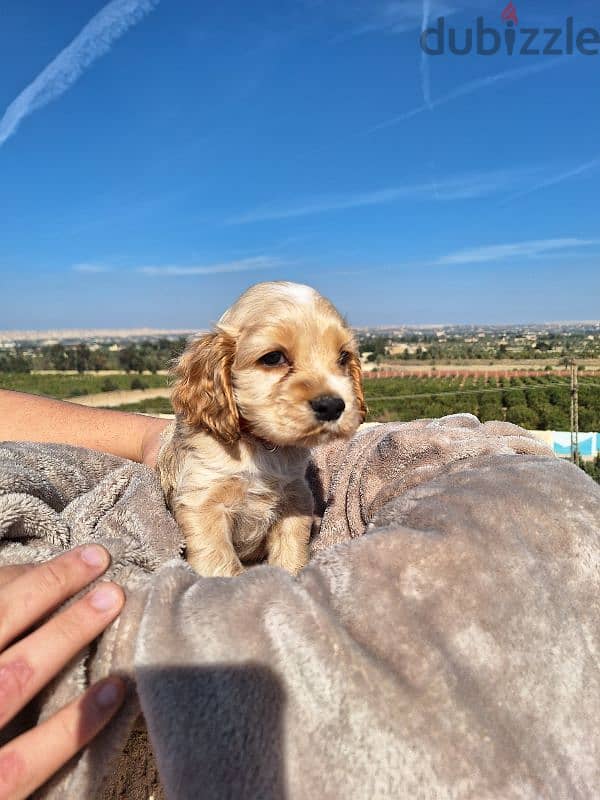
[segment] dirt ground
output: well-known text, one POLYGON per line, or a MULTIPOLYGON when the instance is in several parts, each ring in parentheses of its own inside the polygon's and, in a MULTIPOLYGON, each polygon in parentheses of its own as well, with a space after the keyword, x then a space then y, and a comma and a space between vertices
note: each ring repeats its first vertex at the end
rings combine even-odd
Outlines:
MULTIPOLYGON (((548 372, 545 367, 550 366, 553 371, 568 371, 569 368, 564 366, 560 361, 555 359, 543 360, 536 359, 522 360, 499 360, 495 361, 477 359, 468 361, 450 362, 422 362, 395 360, 386 361, 378 365, 380 369, 391 370, 399 370, 417 376, 422 373, 430 373, 434 368, 439 371, 459 371, 463 370, 467 372, 526 371, 537 371, 541 373, 548 372)), ((600 371, 600 359, 576 360, 580 370, 594 372, 600 371)))
POLYGON ((170 398, 171 388, 159 388, 140 390, 120 390, 86 395, 79 397, 69 398, 69 402, 91 407, 115 407, 130 403, 136 403, 146 399, 161 398, 170 398))

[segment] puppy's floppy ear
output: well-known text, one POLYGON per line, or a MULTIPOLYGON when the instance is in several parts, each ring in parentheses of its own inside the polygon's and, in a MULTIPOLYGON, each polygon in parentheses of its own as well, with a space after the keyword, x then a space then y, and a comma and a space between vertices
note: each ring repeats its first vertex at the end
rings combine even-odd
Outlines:
POLYGON ((175 366, 173 373, 177 378, 171 397, 173 408, 190 426, 206 428, 226 442, 233 442, 240 437, 240 425, 239 416, 233 393, 231 370, 235 354, 235 339, 224 331, 218 330, 202 336, 190 343, 175 366))
POLYGON ((359 355, 351 351, 348 363, 348 370, 350 378, 352 382, 353 390, 356 397, 361 416, 361 422, 365 421, 368 409, 365 403, 362 380, 362 369, 359 355))

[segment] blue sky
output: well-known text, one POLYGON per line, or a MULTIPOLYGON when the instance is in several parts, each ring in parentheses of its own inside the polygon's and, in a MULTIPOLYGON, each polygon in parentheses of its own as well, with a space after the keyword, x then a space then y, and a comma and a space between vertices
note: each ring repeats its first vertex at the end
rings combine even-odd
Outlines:
MULTIPOLYGON (((600 56, 423 55, 419 43, 420 30, 443 14, 461 42, 478 15, 503 33, 502 0, 230 0, 210 4, 176 0, 55 1, 6 0, 0 23, 0 328, 151 326, 185 328, 206 327, 247 286, 259 280, 287 279, 310 283, 332 298, 354 324, 510 322, 600 318, 600 56)), ((565 2, 515 2, 521 27, 564 27, 565 2)), ((600 7, 595 0, 568 3, 576 28, 600 27, 600 7)))

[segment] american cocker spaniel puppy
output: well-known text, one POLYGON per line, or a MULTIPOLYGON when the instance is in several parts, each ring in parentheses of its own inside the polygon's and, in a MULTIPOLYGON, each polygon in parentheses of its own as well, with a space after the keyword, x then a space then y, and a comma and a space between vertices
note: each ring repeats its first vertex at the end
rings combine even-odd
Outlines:
POLYGON ((305 476, 310 447, 339 437, 349 438, 367 414, 362 389, 360 361, 352 333, 334 306, 311 287, 288 282, 264 282, 249 288, 225 314, 211 332, 192 340, 176 365, 172 401, 177 420, 159 454, 158 467, 166 499, 186 539, 188 562, 203 576, 235 576, 243 570, 243 563, 265 559, 295 574, 306 564, 314 503, 305 476))

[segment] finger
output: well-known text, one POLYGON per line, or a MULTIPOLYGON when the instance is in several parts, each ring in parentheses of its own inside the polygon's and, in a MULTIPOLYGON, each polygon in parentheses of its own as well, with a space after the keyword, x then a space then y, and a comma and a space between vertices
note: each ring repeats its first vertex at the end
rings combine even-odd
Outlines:
POLYGON ((30 628, 32 624, 45 616, 68 598, 79 591, 105 571, 110 562, 110 556, 104 548, 98 545, 87 545, 68 552, 24 572, 9 583, 0 587, 0 651, 20 634, 30 628))
POLYGON ((1 587, 33 568, 31 564, 26 564, 24 565, 11 565, 0 568, 0 587, 1 587))
POLYGON ((6 723, 40 691, 83 647, 95 639, 119 613, 124 603, 124 592, 119 586, 109 583, 101 583, 92 591, 11 647, 0 656, 0 727, 6 723))
POLYGON ((48 720, 12 741, 0 750, 0 800, 21 800, 27 797, 40 786, 98 733, 108 722, 122 704, 125 694, 125 683, 119 678, 111 677, 93 686, 83 695, 62 709, 48 720))

